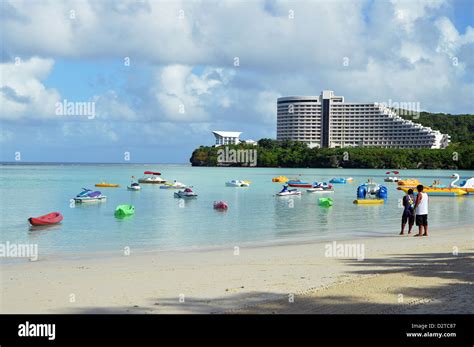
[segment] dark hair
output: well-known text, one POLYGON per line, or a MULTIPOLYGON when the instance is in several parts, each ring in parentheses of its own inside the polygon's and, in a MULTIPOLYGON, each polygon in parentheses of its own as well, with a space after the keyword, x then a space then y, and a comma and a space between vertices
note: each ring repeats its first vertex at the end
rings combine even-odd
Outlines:
POLYGON ((422 192, 424 187, 422 186, 424 185, 419 185, 415 188, 417 188, 418 192, 422 192))
POLYGON ((409 189, 408 191, 408 195, 409 193, 410 195, 414 193, 413 189, 409 189))

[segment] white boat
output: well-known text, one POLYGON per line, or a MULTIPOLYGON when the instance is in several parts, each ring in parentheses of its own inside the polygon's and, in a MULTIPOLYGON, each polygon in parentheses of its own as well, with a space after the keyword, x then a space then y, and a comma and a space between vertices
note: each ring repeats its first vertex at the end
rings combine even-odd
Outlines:
POLYGON ((310 193, 320 192, 324 191, 323 188, 316 187, 318 188, 312 188, 305 190, 310 193))
POLYGON ((457 181, 458 182, 460 178, 459 174, 455 173, 450 177, 455 179, 449 184, 450 189, 451 188, 458 188, 463 190, 470 194, 474 194, 474 177, 468 178, 470 179, 465 180, 459 185, 457 185, 457 181))
POLYGON ((333 185, 329 183, 329 184, 325 182, 314 182, 312 188, 307 189, 307 192, 310 193, 329 193, 334 192, 333 185))
POLYGON ((250 186, 250 182, 249 181, 239 180, 232 180, 227 182, 226 181, 226 186, 229 187, 248 187, 250 186))
POLYGON ((102 195, 95 197, 91 197, 85 196, 73 198, 76 203, 86 203, 101 202, 105 202, 107 198, 106 196, 102 195))
POLYGON ((307 192, 310 193, 333 193, 334 191, 335 190, 331 189, 315 188, 314 188, 307 189, 307 192))
POLYGON ((282 190, 275 195, 280 197, 287 196, 296 196, 301 195, 301 192, 296 189, 288 189, 288 185, 284 185, 282 190))
POLYGON ((167 182, 166 180, 158 176, 150 176, 148 177, 143 177, 138 180, 139 183, 148 184, 163 184, 167 182))
POLYGON ((398 182, 400 179, 398 177, 394 176, 391 176, 384 178, 384 181, 387 182, 398 182))
POLYGON ((174 195, 175 198, 194 198, 198 196, 191 188, 187 188, 183 191, 175 192, 174 195))
POLYGON ((299 191, 295 190, 288 190, 286 191, 277 193, 276 195, 279 196, 297 196, 303 194, 299 191))
POLYGON ((127 188, 128 190, 137 191, 141 190, 141 186, 137 183, 133 183, 129 186, 127 186, 127 188))
POLYGON ((188 187, 184 184, 175 180, 173 183, 165 183, 164 185, 160 186, 160 189, 183 189, 188 187))
POLYGON ((74 198, 75 203, 84 203, 101 202, 106 200, 106 196, 102 195, 100 191, 93 191, 89 189, 83 188, 83 191, 78 194, 74 198))
POLYGON ((150 184, 162 184, 166 183, 166 180, 160 177, 158 177, 162 174, 158 172, 149 171, 145 171, 144 174, 144 175, 146 175, 138 180, 139 183, 150 184))

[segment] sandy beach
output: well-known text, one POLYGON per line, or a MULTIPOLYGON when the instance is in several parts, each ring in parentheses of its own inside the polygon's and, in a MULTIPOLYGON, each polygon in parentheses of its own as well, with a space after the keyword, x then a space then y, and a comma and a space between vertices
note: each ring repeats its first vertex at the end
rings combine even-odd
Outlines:
POLYGON ((430 237, 416 238, 409 236, 399 236, 337 241, 338 246, 353 245, 363 249, 363 260, 356 257, 341 257, 335 252, 328 257, 328 248, 334 250, 332 241, 262 247, 240 247, 237 254, 234 248, 213 250, 141 253, 132 249, 130 254, 96 258, 88 257, 69 259, 42 259, 1 265, 1 313, 190 313, 377 313, 474 313, 474 303, 472 299, 474 276, 474 226, 447 230, 432 230, 430 237))

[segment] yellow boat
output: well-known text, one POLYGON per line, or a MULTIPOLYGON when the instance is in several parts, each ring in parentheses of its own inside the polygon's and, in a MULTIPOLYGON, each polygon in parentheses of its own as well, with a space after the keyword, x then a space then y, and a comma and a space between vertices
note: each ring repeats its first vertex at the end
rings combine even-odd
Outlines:
POLYGON ((103 182, 101 183, 95 184, 96 187, 111 187, 109 188, 119 187, 119 184, 115 184, 103 182))
POLYGON ((357 199, 352 202, 355 204, 369 205, 380 204, 384 204, 384 199, 357 199))
POLYGON ((420 183, 421 182, 416 179, 403 179, 398 181, 398 186, 416 187, 416 186, 420 184, 420 183))
POLYGON ((278 176, 280 177, 275 177, 272 179, 272 183, 273 182, 285 183, 289 181, 290 180, 286 177, 284 176, 278 176))
MULTIPOLYGON (((423 192, 427 193, 431 196, 461 196, 467 194, 467 192, 462 189, 458 188, 444 188, 428 187, 424 187, 423 192)), ((402 187, 399 189, 403 191, 406 193, 410 188, 408 187, 402 187)))

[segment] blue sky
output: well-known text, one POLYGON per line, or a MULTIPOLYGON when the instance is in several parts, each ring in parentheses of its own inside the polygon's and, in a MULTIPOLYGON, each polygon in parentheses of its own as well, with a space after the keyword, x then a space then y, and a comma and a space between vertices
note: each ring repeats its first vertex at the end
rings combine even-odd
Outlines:
POLYGON ((20 151, 22 161, 123 162, 124 152, 129 152, 132 162, 187 162, 194 148, 213 143, 212 130, 243 131, 243 138, 257 139, 276 136, 276 97, 287 95, 318 95, 324 89, 330 89, 350 101, 419 102, 422 109, 434 112, 474 113, 474 4, 469 0, 383 1, 131 1, 68 1, 43 3, 14 1, 3 1, 0 22, 2 35, 0 103, 0 161, 12 161, 20 151), (86 114, 58 115, 57 104, 65 101, 94 104, 95 114, 93 118, 86 114))

